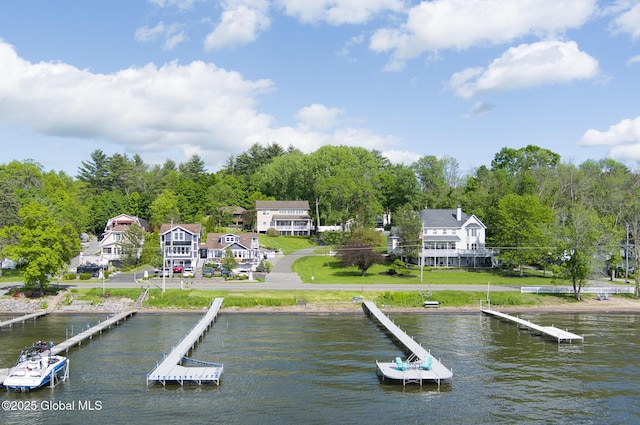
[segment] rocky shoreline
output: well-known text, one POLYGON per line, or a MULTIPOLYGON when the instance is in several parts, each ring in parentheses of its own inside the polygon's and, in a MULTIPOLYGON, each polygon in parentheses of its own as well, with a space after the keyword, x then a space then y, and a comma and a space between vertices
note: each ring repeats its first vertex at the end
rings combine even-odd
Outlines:
MULTIPOLYGON (((128 298, 110 298, 98 304, 94 304, 89 301, 79 300, 73 300, 69 303, 62 303, 61 293, 55 297, 46 297, 34 299, 24 298, 0 298, 0 315, 32 313, 46 308, 49 313, 107 313, 120 312, 134 307, 134 301, 128 298)), ((585 299, 579 302, 562 302, 531 306, 501 306, 496 308, 506 313, 565 313, 569 314, 590 313, 621 313, 640 314, 640 300, 616 297, 612 297, 608 300, 585 299)), ((338 314, 361 313, 362 309, 360 303, 309 303, 302 305, 279 307, 268 307, 260 306, 248 308, 230 307, 224 307, 224 313, 286 313, 309 314, 338 314)), ((443 313, 476 313, 480 311, 480 306, 451 307, 443 306, 436 308, 426 308, 422 307, 410 308, 390 307, 382 305, 381 310, 386 312, 426 314, 443 313)), ((155 308, 138 308, 139 313, 163 314, 180 313, 199 313, 205 309, 155 308)))

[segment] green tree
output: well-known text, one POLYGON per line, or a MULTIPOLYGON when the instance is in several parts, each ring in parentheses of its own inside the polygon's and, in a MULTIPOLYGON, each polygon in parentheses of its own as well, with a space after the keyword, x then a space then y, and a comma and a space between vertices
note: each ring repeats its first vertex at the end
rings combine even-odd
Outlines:
POLYGON ((168 190, 165 190, 154 200, 150 208, 151 216, 150 224, 153 226, 159 226, 172 220, 175 222, 181 222, 181 214, 177 198, 174 193, 168 190))
POLYGON ((421 241, 420 237, 422 230, 422 224, 419 213, 408 203, 399 208, 394 217, 393 221, 397 230, 399 239, 399 243, 403 258, 418 258, 421 253, 421 241))
POLYGON ((574 296, 579 301, 581 297, 581 291, 586 282, 587 278, 592 271, 596 255, 602 248, 610 245, 611 226, 599 216, 595 210, 586 208, 582 205, 576 205, 561 214, 560 222, 557 266, 553 269, 557 279, 572 281, 574 296))
POLYGON ((160 236, 157 229, 152 233, 147 233, 145 236, 144 241, 141 252, 140 259, 140 264, 148 264, 158 268, 162 267, 162 262, 163 258, 162 251, 160 247, 160 236))
POLYGON ((384 261, 384 257, 379 253, 374 251, 371 246, 363 244, 356 239, 350 239, 345 242, 337 253, 337 257, 348 266, 356 266, 360 272, 361 276, 365 276, 368 269, 375 264, 381 263, 384 261))
POLYGON ((23 276, 26 286, 44 288, 48 287, 50 276, 57 274, 65 264, 69 263, 73 255, 79 252, 80 246, 78 235, 70 224, 66 223, 61 224, 55 221, 52 213, 44 206, 36 202, 32 202, 21 209, 19 213, 21 224, 8 227, 0 230, 0 239, 10 242, 4 246, 1 254, 17 262, 23 269, 23 276))
POLYGON ((105 153, 101 150, 97 149, 90 154, 91 159, 87 161, 82 161, 78 170, 77 179, 84 182, 89 190, 94 193, 109 189, 109 159, 105 153))
POLYGON ((223 256, 221 260, 221 266, 225 269, 231 272, 233 271, 237 263, 234 255, 230 247, 228 247, 223 251, 223 256))
POLYGON ((134 224, 128 227, 123 233, 121 244, 121 260, 124 267, 131 267, 136 265, 140 262, 141 253, 145 240, 145 231, 139 226, 134 224))
POLYGON ((555 220, 550 208, 541 204, 537 197, 529 195, 525 196, 510 194, 500 199, 495 215, 494 222, 495 230, 491 238, 492 244, 500 250, 499 256, 505 263, 514 265, 519 269, 521 277, 525 265, 535 263, 543 257, 545 251, 549 251, 552 241, 551 226, 555 220))

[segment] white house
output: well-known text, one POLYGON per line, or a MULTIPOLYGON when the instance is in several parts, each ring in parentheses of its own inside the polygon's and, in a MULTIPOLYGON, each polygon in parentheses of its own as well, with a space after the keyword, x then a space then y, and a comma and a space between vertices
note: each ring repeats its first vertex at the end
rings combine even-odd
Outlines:
MULTIPOLYGON (((422 265, 429 267, 480 267, 491 266, 493 251, 485 247, 486 227, 475 215, 468 215, 459 207, 455 209, 426 209, 419 212, 422 225, 422 265)), ((388 251, 399 254, 398 244, 399 238, 395 235, 391 235, 388 241, 388 251)))
POLYGON ((105 226, 104 231, 100 237, 99 242, 100 255, 99 262, 102 264, 117 262, 121 259, 122 253, 122 241, 125 233, 131 226, 136 225, 146 232, 148 232, 148 223, 143 219, 127 214, 121 214, 108 220, 105 226))
POLYGON ((200 258, 205 260, 204 263, 212 263, 220 265, 225 251, 228 247, 232 252, 240 269, 249 270, 255 270, 256 266, 260 263, 261 258, 259 250, 259 244, 258 233, 253 232, 249 233, 210 233, 206 235, 205 241, 200 244, 200 258))
POLYGON ((280 235, 299 236, 309 236, 311 232, 312 222, 309 212, 310 209, 308 201, 256 201, 256 229, 258 233, 264 233, 270 228, 274 228, 278 231, 280 235))

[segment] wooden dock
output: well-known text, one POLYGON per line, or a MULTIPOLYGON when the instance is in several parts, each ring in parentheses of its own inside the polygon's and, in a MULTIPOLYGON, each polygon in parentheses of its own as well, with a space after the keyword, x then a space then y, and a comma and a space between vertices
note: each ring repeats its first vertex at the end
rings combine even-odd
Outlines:
POLYGON ((46 315, 48 311, 42 310, 37 312, 24 315, 19 317, 4 321, 0 322, 0 328, 8 327, 12 327, 15 323, 23 323, 28 320, 33 319, 34 321, 39 317, 46 315))
POLYGON ((107 330, 114 326, 118 325, 122 320, 123 322, 137 313, 137 309, 130 309, 115 315, 86 330, 71 337, 59 344, 53 346, 51 350, 52 354, 59 354, 63 352, 68 352, 70 348, 81 345, 86 340, 91 340, 95 334, 100 334, 105 330, 107 330))
POLYGON ((558 343, 565 341, 571 342, 577 340, 582 342, 584 341, 584 337, 553 326, 541 326, 526 320, 503 313, 488 308, 482 310, 483 313, 493 317, 515 323, 520 327, 526 328, 535 333, 539 333, 541 335, 549 336, 557 340, 558 343))
POLYGON ((168 383, 177 383, 181 385, 190 382, 200 384, 208 382, 218 384, 223 371, 223 365, 218 363, 212 363, 191 359, 187 357, 188 352, 193 349, 195 345, 209 328, 215 320, 222 306, 223 298, 216 298, 212 302, 207 312, 201 320, 191 329, 171 351, 168 355, 166 355, 161 363, 157 364, 155 369, 147 375, 147 385, 151 382, 160 383, 164 386, 168 383), (181 364, 193 363, 198 366, 185 366, 181 364))
POLYGON ((367 315, 372 316, 412 353, 407 360, 407 362, 402 362, 403 367, 399 367, 398 362, 380 362, 376 361, 377 369, 377 373, 384 380, 385 378, 396 381, 402 381, 403 385, 410 383, 417 383, 421 385, 424 381, 431 381, 439 384, 443 380, 451 379, 453 376, 453 372, 445 366, 428 351, 403 331, 390 319, 385 314, 381 312, 373 302, 366 301, 362 303, 363 309, 367 315), (429 368, 424 368, 423 366, 428 360, 429 368))

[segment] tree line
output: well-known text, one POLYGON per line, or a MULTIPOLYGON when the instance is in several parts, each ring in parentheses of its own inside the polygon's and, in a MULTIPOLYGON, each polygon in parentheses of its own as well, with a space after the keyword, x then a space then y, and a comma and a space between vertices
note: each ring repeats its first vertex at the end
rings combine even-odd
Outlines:
MULTIPOLYGON (((18 239, 34 238, 35 227, 53 223, 58 232, 71 235, 74 242, 67 250, 70 256, 78 253, 77 236, 82 233, 100 234, 109 218, 124 213, 146 219, 154 230, 165 222, 201 223, 209 233, 232 223, 229 207, 239 206, 248 210, 244 222, 254 224, 255 200, 308 200, 315 224, 370 227, 386 213, 395 221, 415 217, 415 212, 425 208, 454 208, 460 205, 466 213, 474 214, 487 225, 488 246, 498 248, 503 262, 521 270, 531 264, 547 268, 579 285, 588 274, 608 263, 614 266, 622 264, 621 243, 628 241, 635 253, 631 269, 636 271, 639 257, 634 243, 639 230, 640 204, 640 179, 637 171, 611 159, 589 160, 579 165, 563 162, 557 153, 535 146, 514 149, 505 147, 496 153, 490 165, 483 165, 463 176, 455 158, 426 155, 412 164, 393 164, 378 151, 357 147, 327 145, 307 154, 292 146, 285 148, 276 143, 266 145, 254 144, 248 150, 230 158, 219 171, 208 172, 202 159, 196 155, 180 165, 169 158, 161 165, 149 165, 138 155, 115 154, 110 156, 98 149, 80 163, 76 176, 49 170, 32 161, 12 162, 0 165, 0 245, 3 255, 26 258, 27 253, 15 249, 18 239)), ((57 251, 53 241, 40 241, 57 251)), ((412 230, 404 238, 416 240, 412 230)), ((57 233, 55 239, 66 240, 57 233)))

